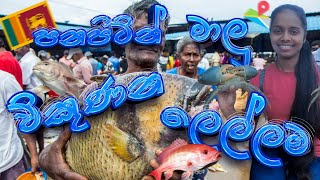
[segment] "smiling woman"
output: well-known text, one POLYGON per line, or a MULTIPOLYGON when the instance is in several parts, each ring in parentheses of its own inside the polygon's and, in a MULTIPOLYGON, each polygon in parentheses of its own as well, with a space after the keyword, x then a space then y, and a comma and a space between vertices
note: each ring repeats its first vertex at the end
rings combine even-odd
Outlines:
MULTIPOLYGON (((314 137, 314 148, 309 152, 303 156, 295 157, 283 157, 286 162, 285 168, 268 168, 263 166, 256 161, 253 161, 251 172, 251 180, 257 179, 261 180, 268 179, 312 180, 320 179, 319 167, 320 147, 319 139, 320 135, 319 131, 320 127, 320 102, 319 97, 311 106, 310 111, 308 108, 312 98, 312 92, 319 86, 320 76, 312 57, 310 46, 306 40, 307 30, 307 23, 304 10, 300 7, 293 5, 286 4, 278 7, 272 13, 271 17, 270 38, 272 46, 277 55, 275 61, 276 63, 269 66, 265 71, 265 77, 260 79, 261 76, 256 76, 251 82, 256 86, 262 88, 266 97, 269 101, 270 105, 267 109, 267 115, 269 120, 280 119, 279 123, 290 119, 306 127, 310 127, 314 128, 308 132, 314 137)), ((281 150, 274 152, 265 152, 270 155, 279 157, 281 150)))

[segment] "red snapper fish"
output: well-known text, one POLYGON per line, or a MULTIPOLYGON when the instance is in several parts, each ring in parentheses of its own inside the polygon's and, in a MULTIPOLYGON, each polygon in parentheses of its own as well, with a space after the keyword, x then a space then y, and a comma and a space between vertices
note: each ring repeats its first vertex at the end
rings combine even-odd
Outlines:
POLYGON ((201 144, 188 144, 185 140, 177 139, 159 155, 158 160, 160 166, 149 174, 150 175, 156 178, 156 180, 161 180, 162 173, 165 172, 165 179, 167 180, 172 177, 174 170, 180 170, 185 172, 182 175, 182 180, 188 179, 193 173, 193 172, 201 169, 211 164, 218 162, 221 157, 220 152, 211 147, 207 145, 201 144))

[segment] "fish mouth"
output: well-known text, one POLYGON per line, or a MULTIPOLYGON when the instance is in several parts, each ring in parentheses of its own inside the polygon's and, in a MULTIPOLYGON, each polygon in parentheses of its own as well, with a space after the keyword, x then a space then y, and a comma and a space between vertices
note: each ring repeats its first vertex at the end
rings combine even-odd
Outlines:
POLYGON ((33 69, 33 74, 35 74, 39 80, 43 82, 44 84, 44 80, 47 81, 54 81, 56 78, 53 76, 49 76, 45 74, 45 73, 40 70, 42 69, 34 68, 33 69))
POLYGON ((33 68, 33 73, 38 77, 42 75, 43 77, 44 73, 41 71, 39 70, 41 69, 33 68))
POLYGON ((217 152, 216 154, 212 156, 211 161, 212 162, 208 164, 201 169, 204 169, 209 168, 211 166, 217 163, 218 163, 218 162, 222 157, 220 153, 221 152, 217 152))
POLYGON ((36 66, 34 66, 32 70, 35 71, 40 71, 41 69, 36 66))
POLYGON ((217 152, 212 158, 213 161, 218 162, 222 157, 220 152, 217 152))

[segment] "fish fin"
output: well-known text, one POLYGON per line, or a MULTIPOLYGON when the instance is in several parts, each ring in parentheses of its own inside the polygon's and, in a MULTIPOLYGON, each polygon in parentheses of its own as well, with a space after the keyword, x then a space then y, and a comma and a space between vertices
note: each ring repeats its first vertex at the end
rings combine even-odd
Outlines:
POLYGON ((55 62, 57 63, 66 71, 67 71, 71 74, 73 74, 73 72, 70 67, 65 64, 61 62, 55 62))
POLYGON ((225 170, 224 169, 219 163, 215 163, 215 164, 209 167, 208 168, 209 171, 216 172, 228 172, 225 170))
POLYGON ((181 179, 182 180, 186 180, 193 174, 192 171, 187 171, 183 173, 182 172, 181 179))
POLYGON ((147 175, 152 176, 156 179, 154 180, 161 180, 162 174, 162 172, 160 168, 158 168, 152 171, 152 172, 147 175))
POLYGON ((69 85, 70 87, 70 82, 77 84, 77 87, 81 89, 84 89, 86 87, 86 83, 81 80, 77 79, 78 78, 68 76, 64 76, 66 85, 68 86, 69 85))
POLYGON ((163 162, 165 158, 169 156, 173 150, 177 148, 188 144, 185 140, 179 138, 177 139, 176 140, 172 142, 172 144, 165 149, 164 150, 158 157, 157 159, 160 164, 162 164, 162 162, 163 162))
POLYGON ((80 92, 82 92, 87 86, 84 82, 80 80, 73 77, 65 76, 64 77, 64 83, 66 87, 68 90, 68 92, 72 92, 72 94, 78 98, 79 98, 80 94, 80 92))
POLYGON ((144 151, 144 146, 133 136, 125 132, 110 124, 107 124, 105 128, 107 134, 106 136, 106 140, 108 145, 117 156, 123 160, 128 162, 130 163, 137 159, 137 158, 141 156, 144 151))

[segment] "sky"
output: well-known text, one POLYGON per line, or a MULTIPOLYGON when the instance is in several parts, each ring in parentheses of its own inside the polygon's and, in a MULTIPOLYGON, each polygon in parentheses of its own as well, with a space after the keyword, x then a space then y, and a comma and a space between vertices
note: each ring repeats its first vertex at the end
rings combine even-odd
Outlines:
MULTIPOLYGON (((243 18, 244 13, 250 8, 257 10, 257 5, 261 0, 159 0, 160 3, 166 6, 171 17, 170 23, 171 25, 176 24, 186 23, 186 14, 193 14, 201 16, 207 19, 215 21, 222 20, 226 20, 234 18, 243 18)), ((112 18, 117 15, 122 13, 126 8, 137 0, 48 0, 49 6, 53 14, 53 16, 56 22, 67 22, 72 24, 89 25, 92 18, 97 15, 105 14, 112 18)), ((315 12, 320 12, 320 0, 265 0, 270 4, 270 8, 264 15, 270 16, 273 9, 282 4, 294 4, 302 7, 306 13, 315 12)), ((40 2, 44 0, 0 0, 0 15, 7 15, 40 2)))

